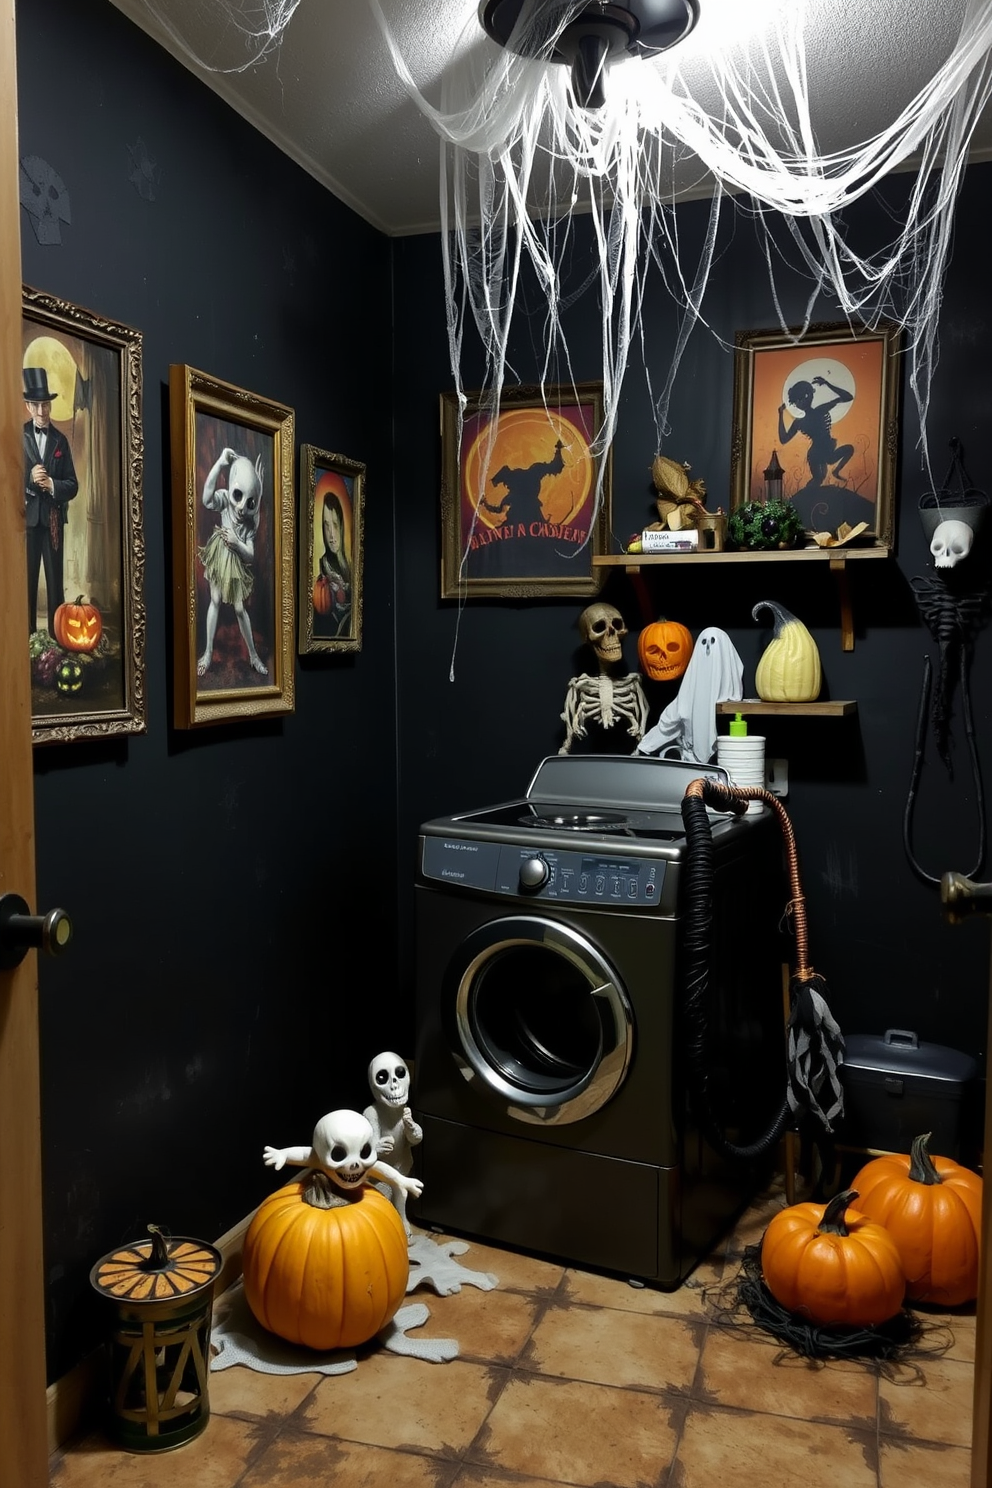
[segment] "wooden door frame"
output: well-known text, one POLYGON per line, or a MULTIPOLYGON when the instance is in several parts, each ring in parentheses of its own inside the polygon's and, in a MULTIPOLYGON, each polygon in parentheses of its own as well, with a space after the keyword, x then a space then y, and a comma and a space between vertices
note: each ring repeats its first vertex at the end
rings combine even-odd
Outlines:
MULTIPOLYGON (((41 1163, 41 1138, 36 955, 32 953, 15 969, 0 975, 0 1488, 43 1488, 48 1482, 41 1163)), ((0 589, 0 831, 0 893, 17 892, 36 909, 30 676, 24 643, 27 589, 22 502, 16 499, 23 482, 21 361, 21 274, 16 97, 15 0, 0 0, 0 210, 0 552, 3 556, 0 589)))

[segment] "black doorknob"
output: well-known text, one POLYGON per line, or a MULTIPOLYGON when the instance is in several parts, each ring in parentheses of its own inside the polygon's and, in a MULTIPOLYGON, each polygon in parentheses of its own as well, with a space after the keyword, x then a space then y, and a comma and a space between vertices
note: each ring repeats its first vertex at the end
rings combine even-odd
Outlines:
POLYGON ((0 969, 9 969, 19 964, 30 949, 38 949, 50 955, 61 955, 70 943, 72 936, 72 923, 67 913, 61 909, 53 909, 44 915, 32 915, 26 902, 17 893, 0 894, 0 969))

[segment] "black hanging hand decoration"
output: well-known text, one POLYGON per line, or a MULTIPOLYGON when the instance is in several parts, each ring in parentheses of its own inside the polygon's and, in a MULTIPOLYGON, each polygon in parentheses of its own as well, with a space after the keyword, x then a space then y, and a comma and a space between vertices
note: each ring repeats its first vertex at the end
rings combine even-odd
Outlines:
POLYGON ((920 501, 920 517, 928 536, 936 570, 934 575, 910 580, 922 618, 938 647, 938 673, 930 705, 932 666, 929 656, 924 658, 924 672, 916 733, 912 777, 904 815, 904 846, 913 870, 927 882, 938 886, 940 878, 927 873, 916 860, 911 845, 912 818, 924 757, 927 714, 929 708, 937 752, 949 775, 953 777, 950 728, 952 695, 955 681, 959 683, 962 714, 975 788, 979 828, 979 853, 968 877, 979 873, 985 858, 986 834, 983 792, 971 704, 969 677, 974 638, 987 616, 989 601, 987 575, 972 572, 967 564, 962 572, 957 566, 969 557, 990 500, 986 494, 972 486, 964 467, 960 442, 955 438, 950 444, 952 459, 942 488, 925 494, 920 501))

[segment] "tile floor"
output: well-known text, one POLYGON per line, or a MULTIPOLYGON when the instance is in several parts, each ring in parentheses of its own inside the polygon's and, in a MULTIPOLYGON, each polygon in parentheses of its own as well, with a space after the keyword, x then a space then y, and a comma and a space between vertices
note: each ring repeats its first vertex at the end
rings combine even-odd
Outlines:
POLYGON ((679 1291, 668 1295, 550 1262, 473 1243, 460 1262, 500 1278, 493 1292, 467 1287, 445 1299, 422 1287, 412 1296, 427 1303, 431 1317, 418 1334, 458 1338, 460 1355, 446 1364, 433 1364, 375 1349, 359 1351, 358 1368, 347 1375, 268 1376, 237 1365, 211 1375, 209 1424, 198 1438, 169 1454, 127 1454, 92 1434, 52 1458, 52 1488, 291 1488, 327 1484, 339 1488, 521 1488, 792 1488, 968 1488, 975 1325, 973 1309, 927 1323, 943 1350, 920 1363, 807 1362, 750 1325, 730 1327, 725 1303, 745 1245, 758 1241, 772 1212, 786 1201, 772 1190, 747 1211, 733 1233, 679 1291))

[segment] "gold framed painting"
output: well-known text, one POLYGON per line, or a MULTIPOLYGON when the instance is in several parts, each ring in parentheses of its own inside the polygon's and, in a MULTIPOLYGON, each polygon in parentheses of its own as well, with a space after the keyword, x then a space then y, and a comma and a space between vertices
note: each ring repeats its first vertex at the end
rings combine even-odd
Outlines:
POLYGON ((441 598, 492 596, 507 598, 554 595, 591 596, 602 588, 603 572, 593 567, 593 557, 606 553, 610 529, 611 471, 610 451, 601 452, 597 442, 603 419, 602 382, 565 386, 503 388, 497 412, 478 394, 469 394, 461 418, 457 393, 441 394, 442 478, 441 513, 442 529, 441 598))
POLYGON ((890 549, 894 535, 894 493, 899 434, 900 330, 888 322, 871 328, 842 324, 812 324, 805 332, 743 331, 736 335, 732 453, 732 506, 763 500, 769 471, 780 469, 781 495, 794 504, 807 531, 833 533, 865 523, 861 541, 890 549))
POLYGON ((170 367, 170 408, 173 499, 174 718, 177 729, 293 712, 295 695, 294 590, 293 410, 182 364, 170 367))
POLYGON ((142 733, 146 727, 145 664, 144 540, 142 514, 142 339, 140 331, 25 285, 22 294, 22 366, 25 540, 28 572, 28 632, 32 685, 32 739, 38 744, 142 733))
POLYGON ((365 464, 304 443, 300 457, 299 530, 299 628, 298 647, 300 654, 361 651, 362 641, 363 571, 363 543, 365 464))

